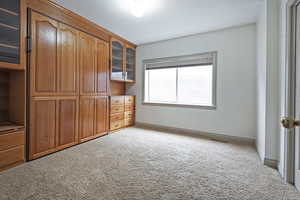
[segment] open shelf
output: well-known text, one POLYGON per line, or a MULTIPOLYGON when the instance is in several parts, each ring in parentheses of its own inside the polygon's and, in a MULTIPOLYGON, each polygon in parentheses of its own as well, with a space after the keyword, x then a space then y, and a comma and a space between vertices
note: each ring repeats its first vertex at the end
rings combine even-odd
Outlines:
POLYGON ((21 71, 7 70, 0 70, 0 128, 0 134, 4 133, 17 131, 24 128, 25 112, 25 72, 21 71))

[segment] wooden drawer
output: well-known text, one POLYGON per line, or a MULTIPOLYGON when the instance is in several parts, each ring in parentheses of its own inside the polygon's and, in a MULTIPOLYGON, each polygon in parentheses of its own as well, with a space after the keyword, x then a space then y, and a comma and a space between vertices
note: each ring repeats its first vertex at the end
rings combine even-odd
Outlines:
POLYGON ((129 126, 135 125, 134 124, 134 118, 127 118, 129 119, 125 119, 124 122, 126 127, 129 126))
POLYGON ((125 105, 125 112, 130 111, 134 111, 135 109, 135 105, 125 105))
POLYGON ((120 121, 111 122, 110 124, 110 130, 116 130, 124 127, 124 120, 122 120, 120 121))
POLYGON ((135 97, 133 96, 125 96, 125 105, 134 105, 135 103, 135 97))
POLYGON ((111 109, 110 113, 112 114, 117 113, 124 112, 124 105, 111 105, 111 109))
POLYGON ((125 119, 134 118, 134 111, 127 111, 124 113, 125 119))
POLYGON ((122 113, 117 113, 110 116, 111 123, 112 122, 119 121, 124 119, 124 114, 122 113))
POLYGON ((14 164, 20 162, 24 161, 24 146, 22 145, 23 146, 18 146, 7 150, 1 151, 0 152, 0 168, 4 168, 14 164))
POLYGON ((111 99, 111 105, 124 105, 124 96, 112 96, 111 99))
POLYGON ((19 132, 14 132, 0 135, 0 151, 6 150, 17 146, 24 145, 24 131, 17 131, 19 132))

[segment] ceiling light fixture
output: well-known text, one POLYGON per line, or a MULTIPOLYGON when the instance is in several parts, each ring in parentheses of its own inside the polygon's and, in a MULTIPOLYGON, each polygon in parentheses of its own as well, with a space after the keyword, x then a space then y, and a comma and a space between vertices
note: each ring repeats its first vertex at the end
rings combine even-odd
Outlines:
POLYGON ((145 9, 143 2, 140 0, 129 0, 130 8, 132 14, 136 17, 138 17, 138 18, 143 16, 145 9))

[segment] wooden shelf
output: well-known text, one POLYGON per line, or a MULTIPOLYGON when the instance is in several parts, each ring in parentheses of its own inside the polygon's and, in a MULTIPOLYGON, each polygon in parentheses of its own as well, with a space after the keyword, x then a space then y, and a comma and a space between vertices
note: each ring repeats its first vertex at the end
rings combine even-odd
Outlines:
POLYGON ((19 30, 19 28, 9 25, 1 23, 0 22, 0 26, 3 27, 11 29, 17 31, 19 30))
POLYGON ((18 131, 24 129, 24 125, 15 124, 11 122, 0 122, 0 134, 4 134, 5 133, 18 131))
POLYGON ((11 45, 7 45, 7 44, 0 43, 0 46, 3 47, 9 48, 18 49, 19 47, 11 45))
POLYGON ((0 8, 0 11, 2 11, 9 14, 16 16, 19 16, 19 14, 15 12, 2 8, 0 8))

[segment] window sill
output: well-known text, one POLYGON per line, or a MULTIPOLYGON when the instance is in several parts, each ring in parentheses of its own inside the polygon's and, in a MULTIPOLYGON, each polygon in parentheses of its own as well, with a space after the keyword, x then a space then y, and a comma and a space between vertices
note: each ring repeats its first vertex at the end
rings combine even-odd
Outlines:
POLYGON ((217 106, 215 105, 204 105, 190 104, 186 104, 172 103, 156 102, 145 102, 141 103, 144 105, 155 106, 165 106, 178 107, 195 108, 201 109, 216 110, 217 108, 217 106))

